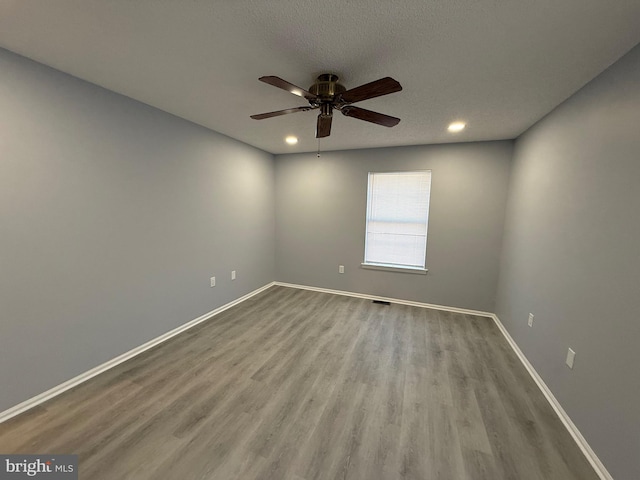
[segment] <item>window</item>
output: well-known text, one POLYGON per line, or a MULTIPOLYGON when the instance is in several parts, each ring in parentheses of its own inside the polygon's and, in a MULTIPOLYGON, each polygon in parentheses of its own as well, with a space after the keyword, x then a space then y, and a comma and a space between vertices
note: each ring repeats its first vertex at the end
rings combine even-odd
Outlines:
POLYGON ((431 170, 424 171, 381 173, 369 173, 368 186, 364 267, 389 269, 401 269, 418 273, 426 273, 426 252, 428 219, 431 179, 431 170))

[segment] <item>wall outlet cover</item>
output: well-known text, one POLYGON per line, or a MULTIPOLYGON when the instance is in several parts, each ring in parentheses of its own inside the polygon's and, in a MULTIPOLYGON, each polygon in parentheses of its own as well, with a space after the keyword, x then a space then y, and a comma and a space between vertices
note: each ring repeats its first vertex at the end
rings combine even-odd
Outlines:
POLYGON ((533 326, 534 315, 531 313, 529 313, 528 322, 528 326, 531 327, 533 326))
POLYGON ((574 362, 575 356, 575 351, 570 348, 568 350, 566 361, 567 366, 572 369, 573 369, 574 362))

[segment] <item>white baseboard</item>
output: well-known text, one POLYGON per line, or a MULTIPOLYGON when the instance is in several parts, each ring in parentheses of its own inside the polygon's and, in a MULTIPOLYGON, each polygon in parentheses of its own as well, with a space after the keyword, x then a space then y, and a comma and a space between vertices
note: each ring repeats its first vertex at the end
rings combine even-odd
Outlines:
POLYGON ((439 305, 413 301, 380 296, 344 291, 301 285, 278 282, 274 282, 275 285, 306 290, 321 292, 366 299, 387 301, 393 303, 420 307, 452 312, 493 318, 493 314, 489 312, 439 305))
POLYGON ((528 372, 542 392, 545 397, 573 438, 601 480, 613 480, 613 478, 602 463, 568 415, 544 381, 540 376, 513 339, 497 316, 493 313, 491 316, 499 329, 528 372))
POLYGON ((272 282, 268 284, 182 325, 98 366, 79 375, 40 394, 16 405, 0 413, 0 423, 20 414, 100 374, 142 353, 201 323, 273 286, 276 282, 272 282))

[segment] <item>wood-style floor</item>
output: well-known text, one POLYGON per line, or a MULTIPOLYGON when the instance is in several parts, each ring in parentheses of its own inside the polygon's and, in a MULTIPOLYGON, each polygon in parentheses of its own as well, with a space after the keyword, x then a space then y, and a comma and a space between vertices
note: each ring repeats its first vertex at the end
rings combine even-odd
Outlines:
POLYGON ((490 319, 395 304, 386 307, 367 300, 276 286, 153 349, 24 414, 0 425, 0 453, 78 453, 81 480, 151 479, 156 480, 225 479, 310 480, 314 479, 597 480, 595 473, 490 319))

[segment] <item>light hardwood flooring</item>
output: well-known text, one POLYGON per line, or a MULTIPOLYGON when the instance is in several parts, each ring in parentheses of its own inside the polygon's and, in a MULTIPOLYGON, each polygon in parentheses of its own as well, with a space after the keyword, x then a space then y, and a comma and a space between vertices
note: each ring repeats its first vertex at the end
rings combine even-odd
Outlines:
POLYGON ((594 480, 598 478, 490 318, 465 315, 396 304, 379 306, 368 300, 274 286, 264 292, 153 349, 0 426, 0 453, 78 453, 81 479, 93 480, 150 479, 159 480, 222 479, 312 480, 317 479, 594 480))

